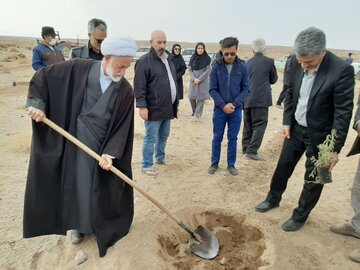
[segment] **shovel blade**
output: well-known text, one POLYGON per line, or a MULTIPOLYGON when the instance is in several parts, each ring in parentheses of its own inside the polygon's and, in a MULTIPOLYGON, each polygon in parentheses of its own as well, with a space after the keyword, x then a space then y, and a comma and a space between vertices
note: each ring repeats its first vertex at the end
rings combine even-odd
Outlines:
POLYGON ((193 233, 197 236, 199 236, 201 240, 199 241, 195 239, 191 238, 189 241, 189 247, 193 253, 202 258, 207 259, 212 259, 216 257, 218 253, 219 249, 219 244, 218 240, 214 234, 209 230, 201 225, 199 225, 193 233))

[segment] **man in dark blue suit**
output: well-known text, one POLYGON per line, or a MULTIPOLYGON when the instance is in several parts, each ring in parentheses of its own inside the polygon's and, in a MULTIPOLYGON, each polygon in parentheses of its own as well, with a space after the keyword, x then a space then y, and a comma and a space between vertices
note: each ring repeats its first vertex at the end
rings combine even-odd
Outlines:
POLYGON ((278 78, 276 69, 272 58, 267 57, 263 54, 266 48, 265 40, 261 38, 256 38, 252 44, 252 48, 254 55, 247 63, 248 67, 250 83, 250 92, 244 105, 244 124, 242 142, 242 150, 246 157, 256 160, 263 160, 265 159, 258 155, 258 149, 260 148, 268 122, 268 116, 269 106, 272 106, 271 84, 275 84, 278 78))
POLYGON ((323 143, 326 137, 334 129, 338 132, 330 163, 330 172, 338 161, 338 154, 343 146, 346 138, 352 114, 354 93, 354 72, 353 67, 347 64, 341 59, 326 49, 326 38, 323 31, 314 27, 301 31, 294 42, 294 55, 291 60, 290 82, 285 101, 282 135, 284 138, 284 142, 280 157, 271 181, 270 190, 265 200, 255 207, 257 211, 264 212, 279 206, 283 193, 286 189, 287 183, 301 157, 306 153, 305 173, 304 178, 305 182, 299 200, 298 206, 293 212, 292 216, 281 226, 284 231, 296 231, 304 225, 311 211, 318 202, 323 188, 322 184, 314 183, 315 178, 310 175, 314 168, 314 164, 311 160, 312 156, 318 157, 318 150, 317 145, 323 143))

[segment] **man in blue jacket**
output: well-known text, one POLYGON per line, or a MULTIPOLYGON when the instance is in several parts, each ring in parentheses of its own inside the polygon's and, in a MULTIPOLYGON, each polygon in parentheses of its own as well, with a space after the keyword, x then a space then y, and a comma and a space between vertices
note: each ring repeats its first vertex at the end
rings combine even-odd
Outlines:
POLYGON ((33 69, 36 71, 51 64, 61 62, 65 60, 60 50, 56 44, 56 34, 53 27, 48 26, 44 26, 41 33, 43 41, 36 46, 33 50, 32 65, 33 69))
POLYGON ((214 174, 217 170, 220 159, 221 145, 226 124, 228 127, 227 135, 228 133, 227 169, 231 175, 237 175, 238 171, 235 167, 237 147, 237 139, 240 128, 242 117, 242 112, 243 104, 249 92, 249 82, 247 66, 244 62, 237 57, 238 39, 234 37, 226 37, 221 42, 221 48, 223 56, 212 68, 210 76, 210 87, 209 92, 215 103, 213 115, 213 131, 212 150, 211 165, 207 173, 214 174))

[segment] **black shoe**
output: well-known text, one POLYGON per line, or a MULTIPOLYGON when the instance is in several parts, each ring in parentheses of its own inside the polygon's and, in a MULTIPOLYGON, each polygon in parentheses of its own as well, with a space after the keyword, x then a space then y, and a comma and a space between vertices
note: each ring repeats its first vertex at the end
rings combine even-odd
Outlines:
POLYGON ((296 221, 291 218, 286 221, 286 222, 282 224, 281 228, 285 231, 296 231, 300 229, 305 223, 305 221, 303 222, 296 221))
POLYGON ((252 154, 246 153, 245 155, 247 158, 259 161, 265 161, 265 158, 262 157, 256 154, 252 154))
POLYGON ((233 166, 228 166, 227 169, 231 175, 238 175, 238 170, 233 166))
POLYGON ((209 167, 208 172, 209 174, 213 174, 217 171, 218 167, 218 164, 215 163, 213 164, 209 167))
POLYGON ((271 203, 267 201, 264 201, 262 202, 255 207, 256 211, 261 212, 266 212, 271 209, 278 207, 279 207, 279 203, 275 204, 271 204, 271 203))

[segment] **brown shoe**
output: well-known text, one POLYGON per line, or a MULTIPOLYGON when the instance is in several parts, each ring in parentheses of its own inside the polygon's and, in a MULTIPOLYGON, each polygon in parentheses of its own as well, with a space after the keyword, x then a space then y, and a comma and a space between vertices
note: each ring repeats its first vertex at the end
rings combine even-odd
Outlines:
POLYGON ((360 263, 360 249, 356 249, 352 251, 349 255, 350 259, 351 259, 356 262, 359 263, 360 263))
POLYGON ((335 233, 344 235, 351 236, 358 238, 360 238, 360 233, 355 231, 355 230, 351 223, 343 223, 345 224, 335 225, 330 226, 330 230, 335 233))

